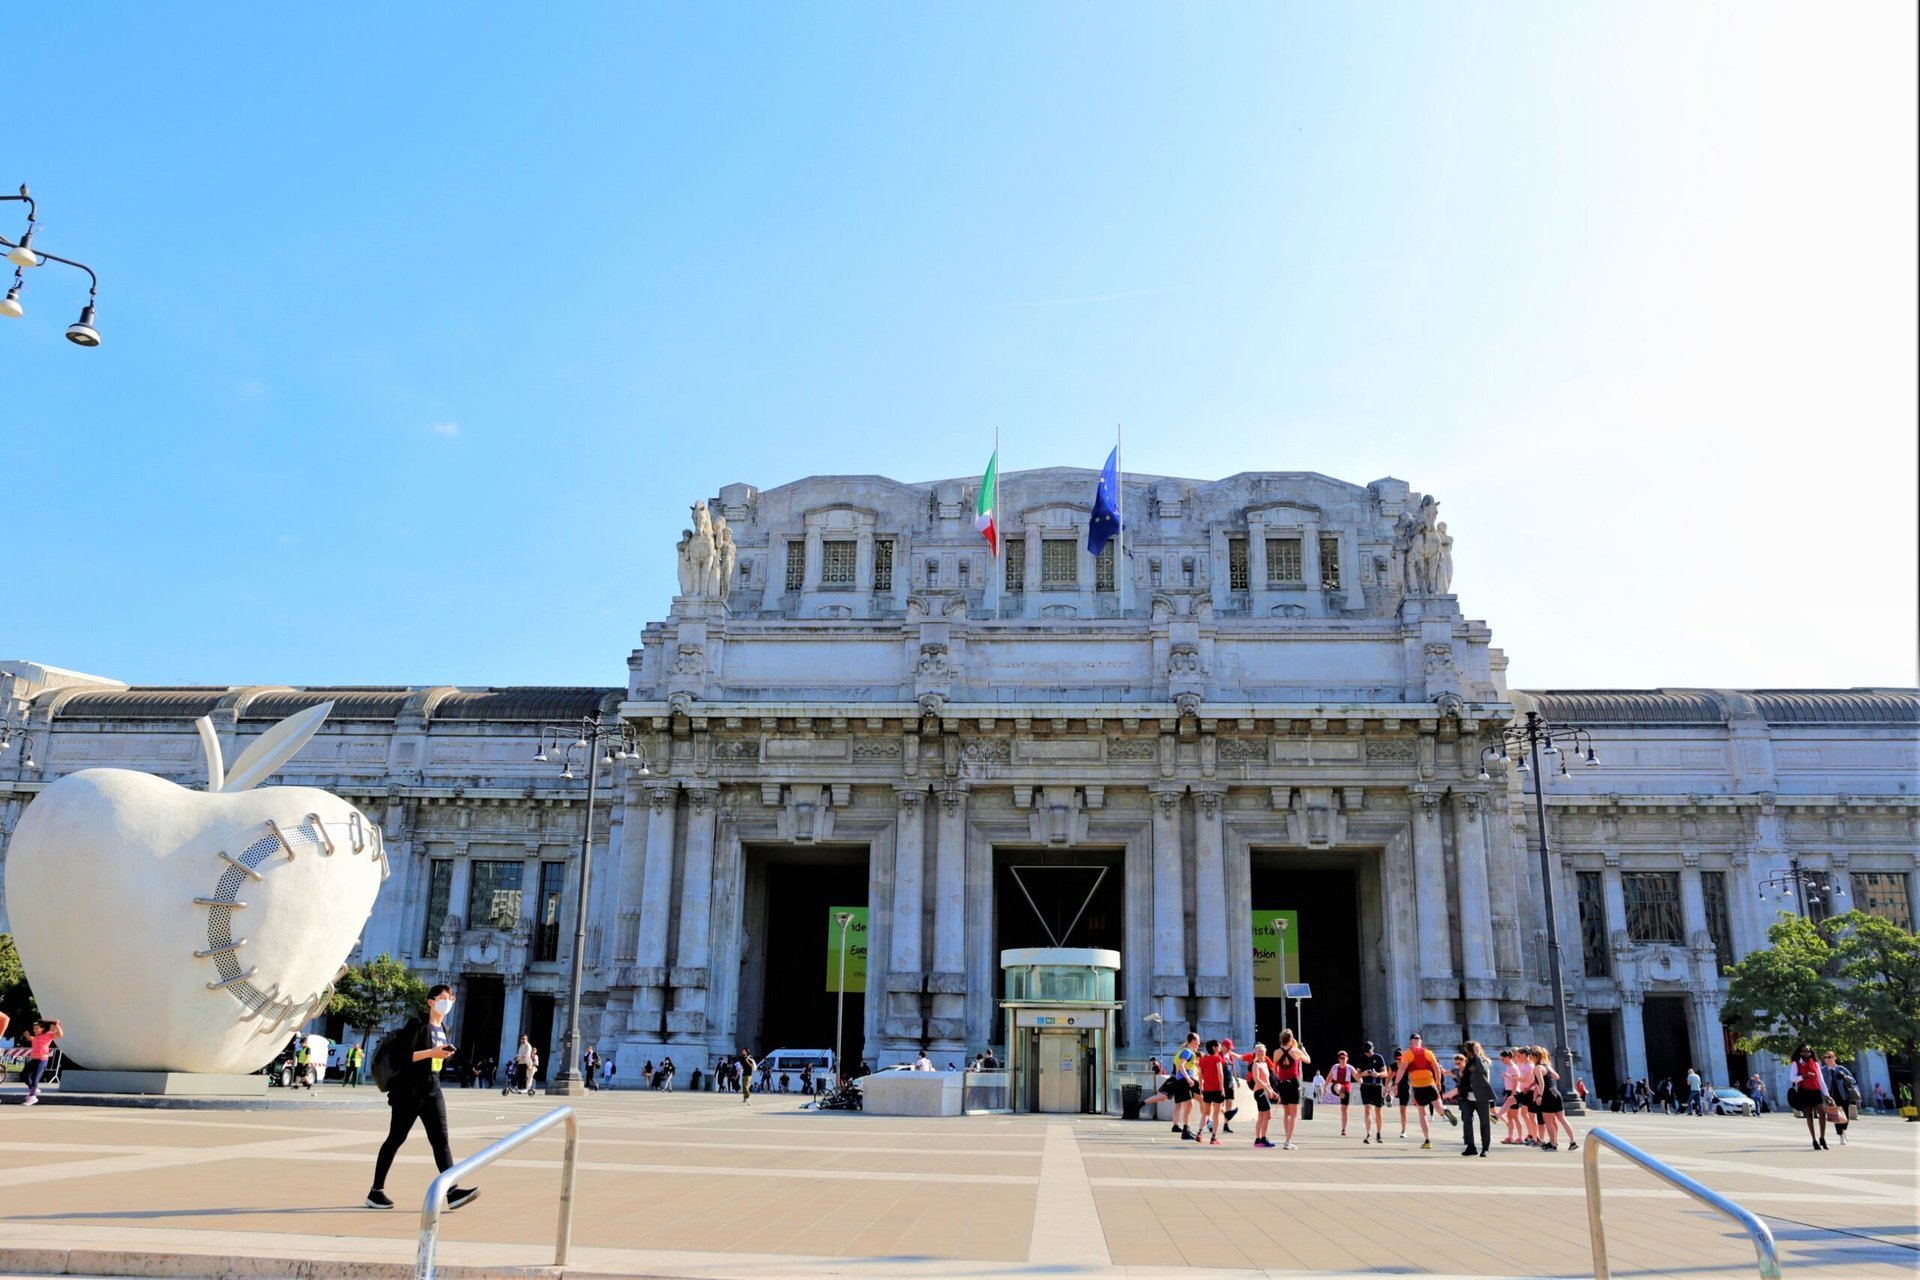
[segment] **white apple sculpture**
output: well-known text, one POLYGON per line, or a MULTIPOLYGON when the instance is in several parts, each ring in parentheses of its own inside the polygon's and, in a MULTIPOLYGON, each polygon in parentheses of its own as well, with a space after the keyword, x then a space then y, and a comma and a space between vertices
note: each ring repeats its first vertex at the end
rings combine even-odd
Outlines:
POLYGON ((332 710, 326 702, 268 729, 226 772, 210 720, 197 722, 209 767, 205 793, 132 769, 89 768, 54 781, 25 809, 10 844, 5 869, 6 898, 18 949, 40 1010, 64 1023, 63 1051, 89 1069, 224 1074, 249 1074, 272 1060, 290 1032, 323 1010, 389 871, 379 828, 350 803, 315 787, 253 788, 298 753, 332 710))

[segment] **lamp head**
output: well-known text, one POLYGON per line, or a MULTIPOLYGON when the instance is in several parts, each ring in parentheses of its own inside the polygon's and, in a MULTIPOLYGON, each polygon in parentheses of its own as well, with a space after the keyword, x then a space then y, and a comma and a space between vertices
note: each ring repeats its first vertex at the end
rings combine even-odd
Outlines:
POLYGON ((20 300, 22 285, 19 269, 17 267, 13 285, 0 303, 0 316, 19 318, 24 315, 24 308, 20 300))
POLYGON ((1585 763, 1589 766, 1596 766, 1599 764, 1594 751, 1590 745, 1585 755, 1585 763))
POLYGON ((1491 776, 1483 764, 1477 776, 1479 781, 1489 781, 1491 776))
POLYGON ((9 249, 6 256, 8 261, 21 268, 31 268, 42 264, 43 258, 29 247, 33 233, 30 228, 22 237, 19 243, 9 249))
POLYGON ((94 325, 95 317, 95 306, 91 301, 83 307, 78 321, 67 329, 66 336, 69 341, 84 347, 98 347, 101 343, 101 337, 94 325))

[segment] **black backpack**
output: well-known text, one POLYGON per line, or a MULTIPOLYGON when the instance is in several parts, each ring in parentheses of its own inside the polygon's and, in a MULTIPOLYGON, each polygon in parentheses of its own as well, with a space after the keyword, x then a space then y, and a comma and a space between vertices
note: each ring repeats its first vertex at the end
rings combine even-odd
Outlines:
POLYGON ((410 1057, 409 1047, 417 1038, 418 1031, 416 1022, 410 1021, 400 1028, 387 1034, 378 1042, 372 1058, 371 1075, 375 1087, 382 1093, 391 1092, 396 1080, 411 1063, 405 1060, 410 1057))

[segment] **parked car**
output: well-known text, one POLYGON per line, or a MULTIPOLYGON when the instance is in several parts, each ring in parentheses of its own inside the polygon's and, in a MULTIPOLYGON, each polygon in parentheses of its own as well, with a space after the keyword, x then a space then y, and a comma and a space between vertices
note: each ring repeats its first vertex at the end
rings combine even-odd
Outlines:
POLYGON ((1723 1115, 1754 1115, 1757 1110, 1755 1103, 1745 1094, 1729 1085, 1714 1087, 1715 1096, 1713 1106, 1713 1113, 1723 1115))

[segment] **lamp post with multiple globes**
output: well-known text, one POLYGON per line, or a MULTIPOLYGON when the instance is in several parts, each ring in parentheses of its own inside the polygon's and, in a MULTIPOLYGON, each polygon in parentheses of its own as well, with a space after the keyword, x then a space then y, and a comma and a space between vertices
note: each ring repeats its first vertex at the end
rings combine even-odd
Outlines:
POLYGON ((624 723, 604 723, 594 716, 561 725, 542 727, 535 763, 547 763, 551 752, 560 754, 561 779, 573 780, 577 752, 587 777, 587 801, 583 827, 570 974, 568 1021, 558 1071, 549 1078, 548 1093, 575 1095, 585 1092, 581 1068, 580 1026, 597 779, 600 767, 637 759, 637 775, 650 776, 650 770, 632 727, 624 723))
POLYGON ((28 226, 17 242, 0 234, 0 247, 5 249, 5 260, 14 266, 14 279, 11 287, 0 301, 0 317, 21 318, 26 313, 21 297, 25 282, 25 272, 51 262, 71 267, 86 273, 90 281, 89 293, 78 320, 65 331, 68 340, 82 347, 98 347, 102 341, 96 325, 98 278, 92 269, 79 261, 49 253, 33 244, 34 236, 40 225, 37 216, 37 206, 26 185, 22 184, 17 195, 0 195, 0 202, 24 202, 28 210, 28 226))
MULTIPOLYGON (((1588 730, 1578 726, 1548 721, 1535 711, 1527 711, 1523 720, 1514 722, 1502 731, 1500 745, 1483 749, 1478 777, 1482 782, 1492 779, 1487 766, 1496 761, 1515 765, 1520 773, 1533 775, 1542 887, 1544 893, 1550 986, 1557 1042, 1556 1055, 1564 1062, 1567 1079, 1577 1081, 1576 1063, 1571 1045, 1544 800, 1545 770, 1557 764, 1557 772, 1563 780, 1572 777, 1566 765, 1569 757, 1588 766, 1599 766, 1588 730), (1542 756, 1549 762, 1543 769, 1542 756)), ((1562 1089, 1568 1114, 1582 1114, 1585 1108, 1572 1087, 1562 1089)))

